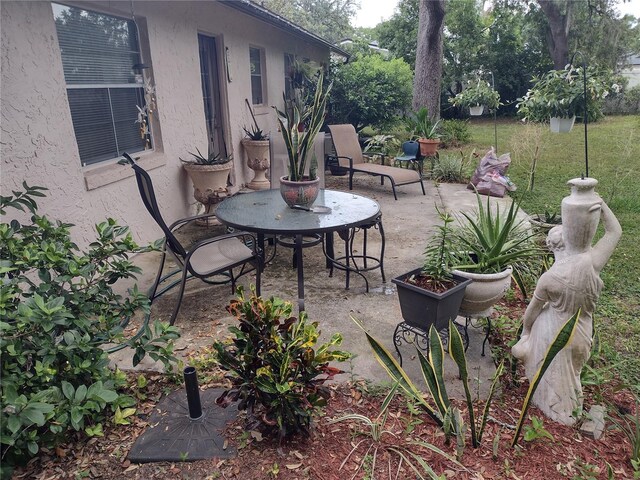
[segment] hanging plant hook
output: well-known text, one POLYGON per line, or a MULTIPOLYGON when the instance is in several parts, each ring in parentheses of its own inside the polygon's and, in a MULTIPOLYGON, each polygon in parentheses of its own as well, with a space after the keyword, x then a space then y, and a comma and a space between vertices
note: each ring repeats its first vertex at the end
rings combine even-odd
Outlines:
POLYGON ((588 129, 587 125, 588 121, 588 110, 587 87, 587 69, 586 62, 584 54, 580 51, 576 50, 572 56, 569 63, 572 67, 574 64, 574 60, 577 54, 579 54, 582 60, 581 64, 583 71, 583 102, 584 110, 583 114, 584 132, 585 165, 585 172, 583 176, 589 177, 588 150, 588 129))

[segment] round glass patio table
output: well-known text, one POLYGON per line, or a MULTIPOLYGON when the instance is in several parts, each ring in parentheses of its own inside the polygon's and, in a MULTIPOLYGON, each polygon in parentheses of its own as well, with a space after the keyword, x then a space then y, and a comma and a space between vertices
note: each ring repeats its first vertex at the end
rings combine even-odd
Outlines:
POLYGON ((326 206, 332 210, 327 213, 317 213, 290 208, 284 203, 279 190, 273 189, 240 194, 226 199, 217 206, 216 216, 221 223, 234 228, 256 233, 261 251, 264 252, 264 234, 295 236, 294 249, 297 267, 298 287, 298 306, 300 311, 304 310, 304 275, 302 253, 304 236, 320 234, 324 235, 369 224, 380 216, 380 205, 372 199, 356 194, 325 189, 321 190, 313 206, 326 206))

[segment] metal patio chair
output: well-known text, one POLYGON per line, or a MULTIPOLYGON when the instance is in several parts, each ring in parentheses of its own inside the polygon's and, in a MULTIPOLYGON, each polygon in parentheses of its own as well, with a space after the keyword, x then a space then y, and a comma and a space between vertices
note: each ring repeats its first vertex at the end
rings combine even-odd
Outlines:
POLYGON ((386 177, 390 182, 395 200, 397 200, 396 187, 414 183, 420 183, 423 195, 426 195, 422 177, 417 171, 384 165, 365 162, 363 153, 358 142, 358 136, 352 124, 343 124, 341 125, 328 125, 337 156, 329 156, 328 160, 333 161, 337 160, 339 167, 346 169, 349 173, 349 190, 353 190, 353 177, 355 173, 363 173, 375 176, 380 176, 382 186, 386 177))
POLYGON ((162 257, 156 278, 148 296, 151 302, 176 286, 180 284, 179 296, 169 323, 173 325, 180 308, 187 280, 196 277, 207 283, 215 285, 231 283, 231 289, 234 294, 237 279, 242 275, 256 269, 256 293, 260 295, 262 260, 255 237, 248 232, 235 232, 203 240, 186 249, 173 234, 176 228, 198 219, 209 217, 215 214, 198 215, 181 219, 168 226, 163 219, 157 203, 152 182, 148 173, 133 160, 126 152, 122 154, 134 171, 143 203, 164 234, 162 257), (164 275, 162 274, 168 253, 180 267, 164 275), (158 292, 159 285, 168 281, 178 273, 182 273, 180 279, 171 281, 158 292), (236 276, 232 270, 238 267, 242 267, 236 276), (248 263, 253 264, 254 268, 245 269, 248 263))

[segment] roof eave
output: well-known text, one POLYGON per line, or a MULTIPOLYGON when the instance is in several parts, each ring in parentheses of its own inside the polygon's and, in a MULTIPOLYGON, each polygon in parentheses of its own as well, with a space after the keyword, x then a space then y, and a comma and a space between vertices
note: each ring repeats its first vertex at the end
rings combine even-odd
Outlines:
POLYGON ((331 51, 335 52, 348 58, 349 54, 347 52, 319 36, 299 26, 285 18, 249 0, 217 0, 221 3, 279 28, 287 32, 313 43, 319 44, 326 47, 331 51))

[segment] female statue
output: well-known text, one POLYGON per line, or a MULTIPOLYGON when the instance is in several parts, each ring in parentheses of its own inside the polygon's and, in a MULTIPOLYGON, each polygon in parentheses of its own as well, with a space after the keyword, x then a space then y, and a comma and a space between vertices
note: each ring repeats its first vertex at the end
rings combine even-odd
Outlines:
POLYGON ((548 233, 547 244, 554 254, 555 261, 552 267, 540 277, 532 299, 525 312, 522 336, 512 350, 514 356, 524 362, 526 376, 531 380, 537 371, 549 347, 564 323, 580 309, 581 313, 573 337, 568 344, 555 358, 544 375, 533 397, 533 401, 549 418, 571 426, 575 421, 575 412, 582 407, 582 388, 580 380, 580 373, 590 354, 593 332, 592 316, 603 285, 599 274, 611 255, 622 233, 619 223, 610 209, 594 191, 597 180, 588 178, 571 180, 572 194, 562 201, 563 226, 554 228, 548 233), (600 219, 605 231, 604 236, 591 248, 591 244, 600 219))

